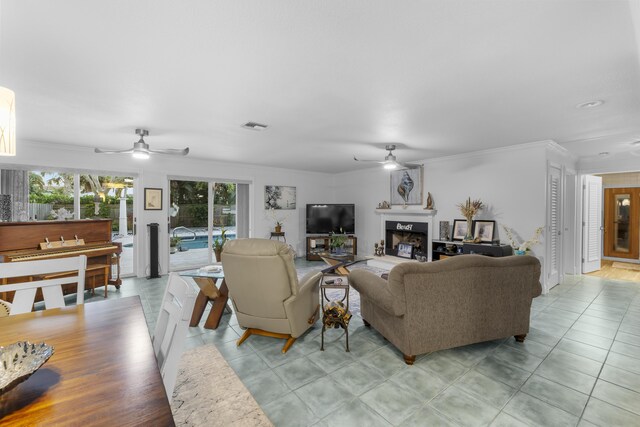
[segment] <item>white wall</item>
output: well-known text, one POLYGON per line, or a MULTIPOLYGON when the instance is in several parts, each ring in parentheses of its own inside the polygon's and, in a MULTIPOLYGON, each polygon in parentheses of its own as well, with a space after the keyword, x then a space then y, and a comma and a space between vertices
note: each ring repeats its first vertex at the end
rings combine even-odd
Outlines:
POLYGON ((218 162, 187 157, 163 156, 154 156, 145 161, 134 159, 127 155, 102 155, 93 153, 92 149, 46 144, 21 140, 17 156, 0 159, 0 168, 32 168, 37 170, 76 171, 96 173, 110 172, 136 176, 139 184, 139 190, 136 194, 134 211, 137 218, 139 241, 137 252, 139 267, 135 274, 142 277, 148 267, 148 241, 146 224, 156 222, 160 224, 161 245, 160 249, 161 271, 165 274, 168 270, 168 237, 167 222, 167 209, 169 197, 168 178, 174 178, 250 182, 252 186, 250 200, 252 215, 250 230, 250 236, 268 238, 273 225, 264 208, 264 185, 296 186, 297 192, 297 209, 290 214, 284 223, 283 231, 286 232, 287 242, 295 247, 299 255, 305 252, 305 204, 321 201, 332 201, 331 175, 319 173, 266 167, 255 165, 218 162), (142 192, 143 187, 163 188, 163 211, 144 211, 142 192))
POLYGON ((602 178, 603 188, 625 188, 640 187, 640 173, 636 172, 629 172, 625 173, 620 173, 602 174, 601 176, 602 178))
MULTIPOLYGON (((544 147, 539 144, 515 148, 487 151, 418 162, 424 164, 424 206, 427 192, 431 193, 437 213, 435 217, 436 221, 451 221, 462 218, 455 204, 464 202, 468 197, 481 199, 487 206, 476 219, 498 220, 497 238, 507 243, 501 225, 506 224, 528 240, 536 228, 545 224, 545 182, 546 164, 544 147)), ((379 221, 373 210, 380 201, 390 199, 390 183, 389 172, 378 167, 370 169, 335 175, 336 202, 357 203, 357 220, 356 231, 362 253, 372 252, 373 243, 380 238, 379 221)))
MULTIPOLYGON (((508 244, 502 225, 508 225, 522 239, 527 240, 532 237, 536 228, 546 224, 546 189, 547 151, 548 141, 417 162, 424 163, 424 206, 426 202, 427 191, 431 193, 437 213, 435 217, 435 234, 434 239, 438 239, 439 221, 448 221, 453 225, 453 220, 463 218, 456 206, 469 198, 482 200, 487 206, 476 218, 497 221, 496 238, 508 244)), ((373 211, 380 201, 390 199, 390 173, 379 167, 365 170, 339 174, 333 178, 337 203, 356 203, 356 233, 358 237, 359 254, 372 254, 373 244, 381 238, 379 216, 373 211)), ((533 253, 544 263, 544 243, 533 247, 533 253)))

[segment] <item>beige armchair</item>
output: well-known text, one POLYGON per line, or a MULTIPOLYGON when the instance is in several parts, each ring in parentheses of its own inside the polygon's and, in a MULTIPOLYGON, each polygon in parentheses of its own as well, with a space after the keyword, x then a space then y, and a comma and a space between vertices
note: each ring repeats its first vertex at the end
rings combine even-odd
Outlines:
POLYGON ((321 277, 321 271, 308 273, 299 284, 293 260, 293 253, 286 243, 263 239, 238 239, 226 241, 222 254, 222 263, 226 282, 239 324, 242 328, 247 328, 243 336, 238 340, 237 345, 241 344, 252 334, 288 339, 281 352, 286 353, 296 339, 315 323, 319 306, 319 284, 321 277))

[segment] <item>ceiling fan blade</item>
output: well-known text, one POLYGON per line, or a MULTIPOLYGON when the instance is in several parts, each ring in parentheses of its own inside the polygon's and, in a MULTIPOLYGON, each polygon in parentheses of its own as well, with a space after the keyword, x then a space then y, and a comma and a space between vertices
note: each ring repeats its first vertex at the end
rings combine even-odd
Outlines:
POLYGON ((186 156, 189 152, 189 147, 182 149, 148 149, 149 153, 158 154, 177 155, 181 155, 186 156))
POLYGON ((108 150, 97 148, 95 148, 94 151, 95 153, 106 154, 127 154, 132 153, 135 151, 133 149, 121 150, 108 150))
POLYGON ((383 164, 387 162, 385 161, 370 160, 364 159, 359 159, 354 156, 354 160, 356 161, 365 162, 373 162, 381 164, 383 164))

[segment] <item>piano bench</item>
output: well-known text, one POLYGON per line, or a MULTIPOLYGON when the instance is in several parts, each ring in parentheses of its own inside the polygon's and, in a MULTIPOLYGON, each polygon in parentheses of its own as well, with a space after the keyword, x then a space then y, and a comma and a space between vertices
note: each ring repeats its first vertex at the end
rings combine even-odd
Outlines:
MULTIPOLYGON (((86 266, 85 283, 85 290, 91 289, 93 295, 95 292, 96 287, 104 286, 104 298, 107 298, 107 290, 109 275, 110 265, 106 264, 91 264, 86 266), (96 280, 101 275, 103 276, 103 280, 101 284, 96 285, 96 280)), ((76 272, 63 272, 62 273, 50 274, 41 277, 44 279, 50 279, 76 275, 76 272)))

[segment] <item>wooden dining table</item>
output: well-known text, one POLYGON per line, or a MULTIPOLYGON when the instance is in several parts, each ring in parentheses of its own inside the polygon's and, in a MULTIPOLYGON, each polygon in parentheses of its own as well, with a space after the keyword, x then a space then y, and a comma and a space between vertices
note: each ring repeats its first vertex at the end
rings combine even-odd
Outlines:
POLYGON ((146 425, 151 426, 175 426, 153 349, 139 296, 134 296, 0 318, 0 347, 19 341, 44 342, 54 347, 54 353, 48 361, 27 380, 0 396, 0 425, 23 426, 47 425, 118 426, 146 425))

